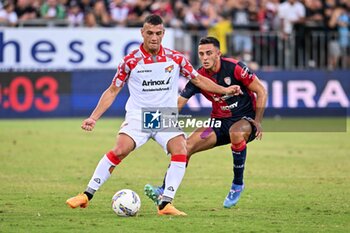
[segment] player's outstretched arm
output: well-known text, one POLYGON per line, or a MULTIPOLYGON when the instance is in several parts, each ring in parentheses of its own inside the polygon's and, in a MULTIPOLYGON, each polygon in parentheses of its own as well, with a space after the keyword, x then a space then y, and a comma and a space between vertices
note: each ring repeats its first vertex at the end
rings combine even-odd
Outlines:
POLYGON ((88 131, 92 131, 96 123, 96 122, 111 105, 120 91, 122 87, 118 87, 112 84, 107 88, 101 96, 99 101, 97 105, 92 113, 89 118, 85 119, 82 123, 81 128, 84 130, 88 131))
POLYGON ((267 92, 265 88, 261 82, 258 78, 259 77, 255 77, 255 78, 247 88, 255 93, 256 93, 256 116, 253 122, 252 123, 256 126, 257 130, 256 135, 256 139, 262 140, 262 132, 263 132, 261 124, 262 122, 263 116, 265 109, 267 98, 267 92))
POLYGON ((207 91, 214 93, 221 94, 226 94, 239 95, 244 93, 241 90, 239 85, 233 85, 228 87, 224 87, 217 84, 201 75, 198 75, 196 78, 192 79, 191 80, 192 83, 201 89, 207 91))

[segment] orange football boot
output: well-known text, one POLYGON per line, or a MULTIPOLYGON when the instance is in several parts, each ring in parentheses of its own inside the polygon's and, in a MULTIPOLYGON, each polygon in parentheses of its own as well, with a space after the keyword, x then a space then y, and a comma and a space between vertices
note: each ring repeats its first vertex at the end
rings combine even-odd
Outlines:
POLYGON ((81 193, 76 196, 68 199, 66 202, 71 208, 76 208, 80 206, 82 208, 86 208, 88 206, 89 202, 87 195, 83 193, 81 193))
POLYGON ((171 203, 168 203, 161 211, 158 206, 158 215, 166 215, 183 216, 187 216, 187 214, 181 211, 180 211, 174 207, 171 203))

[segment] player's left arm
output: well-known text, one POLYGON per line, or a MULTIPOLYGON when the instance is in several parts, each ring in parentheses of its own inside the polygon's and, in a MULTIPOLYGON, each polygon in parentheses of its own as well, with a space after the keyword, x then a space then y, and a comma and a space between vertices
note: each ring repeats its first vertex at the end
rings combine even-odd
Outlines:
POLYGON ((191 82, 198 87, 203 90, 214 93, 221 94, 229 94, 238 95, 243 94, 243 93, 239 85, 232 85, 228 87, 221 86, 215 83, 209 79, 199 74, 196 77, 191 79, 191 82))
POLYGON ((257 76, 255 76, 254 80, 249 84, 247 88, 256 94, 256 115, 254 121, 252 122, 255 126, 257 130, 256 135, 256 139, 261 139, 262 137, 262 127, 261 125, 266 104, 267 98, 267 91, 260 80, 259 80, 257 76))

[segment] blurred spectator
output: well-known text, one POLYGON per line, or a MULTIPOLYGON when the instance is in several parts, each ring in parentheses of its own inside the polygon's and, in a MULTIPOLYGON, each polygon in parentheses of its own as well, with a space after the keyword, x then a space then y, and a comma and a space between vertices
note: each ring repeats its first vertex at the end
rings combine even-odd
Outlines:
POLYGON ((340 58, 342 58, 342 66, 346 68, 349 54, 349 30, 350 20, 349 13, 345 4, 337 6, 332 15, 329 22, 329 26, 332 28, 337 28, 338 34, 338 40, 331 40, 329 47, 330 58, 329 68, 332 69, 336 68, 339 64, 340 58))
POLYGON ((129 12, 127 22, 128 22, 128 26, 133 27, 142 27, 144 20, 150 13, 151 15, 151 9, 152 1, 150 0, 137 0, 133 7, 132 8, 129 12))
POLYGON ((273 13, 274 16, 272 26, 273 30, 278 30, 280 21, 279 22, 278 15, 278 11, 280 4, 280 0, 268 0, 267 4, 266 2, 266 7, 268 11, 273 13))
POLYGON ((228 50, 228 47, 227 38, 230 33, 232 33, 232 26, 230 20, 229 20, 227 15, 223 14, 224 15, 219 16, 217 21, 214 25, 210 27, 208 31, 208 35, 211 36, 215 37, 219 40, 220 44, 220 50, 223 56, 226 56, 231 55, 228 50))
POLYGON ((209 0, 203 3, 202 4, 202 9, 205 14, 208 18, 207 19, 207 23, 209 27, 213 26, 220 20, 221 20, 223 15, 228 16, 225 18, 228 18, 230 12, 228 11, 230 10, 225 7, 225 0, 209 0))
POLYGON ((0 9, 0 24, 4 24, 4 25, 13 27, 17 25, 18 19, 16 12, 14 11, 15 9, 14 3, 11 1, 7 1, 3 2, 3 7, 4 8, 0 9))
POLYGON ((281 21, 281 29, 283 36, 284 39, 287 39, 289 35, 290 35, 297 25, 299 25, 304 22, 305 16, 305 9, 304 5, 297 0, 288 0, 280 4, 280 6, 278 10, 278 16, 281 21))
POLYGON ((41 6, 40 11, 41 17, 45 19, 64 19, 65 17, 65 9, 63 5, 58 2, 58 0, 46 0, 44 4, 41 6))
POLYGON ((111 2, 109 6, 109 9, 111 17, 111 23, 115 26, 126 26, 126 21, 128 16, 129 10, 128 5, 123 1, 125 0, 111 0, 111 2))
POLYGON ((277 63, 276 57, 278 56, 278 48, 277 50, 278 38, 276 33, 269 33, 278 30, 278 19, 277 15, 279 4, 279 0, 262 0, 259 4, 257 16, 257 20, 259 25, 259 29, 261 33, 255 36, 254 45, 258 52, 254 58, 259 64, 264 65, 268 64, 268 63, 276 65, 277 63))
POLYGON ((324 17, 324 24, 327 28, 329 26, 328 24, 331 17, 336 6, 336 0, 325 0, 323 5, 324 17))
POLYGON ((71 0, 69 4, 67 18, 71 27, 80 27, 84 25, 84 14, 81 9, 77 1, 73 0, 72 2, 71 0))
POLYGON ((186 12, 185 19, 184 17, 185 25, 186 29, 191 30, 204 30, 208 28, 209 24, 209 16, 204 12, 202 8, 202 4, 200 0, 190 0, 189 3, 189 7, 186 12))
POLYGON ((151 12, 152 14, 156 14, 162 17, 163 21, 165 26, 169 26, 172 19, 173 19, 174 15, 174 13, 171 5, 170 0, 155 0, 153 4, 151 6, 151 12))
POLYGON ((93 26, 97 26, 108 27, 111 25, 110 17, 106 8, 106 6, 103 0, 97 0, 94 5, 92 12, 93 17, 92 21, 93 26))
POLYGON ((306 11, 303 4, 297 0, 288 0, 285 2, 281 3, 278 12, 278 16, 281 21, 281 27, 282 39, 286 42, 285 44, 284 57, 286 60, 287 67, 291 69, 291 65, 296 66, 301 66, 305 64, 305 57, 303 53, 305 50, 305 40, 304 36, 305 32, 305 25, 304 27, 306 11), (294 60, 289 59, 291 58, 290 54, 291 50, 294 50, 294 60), (294 30, 294 33, 295 38, 292 42, 290 35, 291 36, 294 30))
POLYGON ((305 51, 302 59, 305 60, 306 64, 311 68, 315 67, 315 62, 317 59, 317 55, 312 51, 317 48, 317 44, 312 42, 315 36, 312 32, 315 30, 319 30, 324 28, 324 21, 323 6, 321 0, 305 0, 305 25, 301 26, 306 30, 301 31, 302 35, 297 35, 301 44, 301 49, 305 51), (306 43, 308 47, 312 47, 312 49, 305 49, 306 43))
POLYGON ((25 21, 37 18, 38 14, 37 10, 33 6, 34 1, 32 0, 17 0, 17 4, 16 5, 15 10, 20 21, 25 21))
POLYGON ((257 15, 257 19, 259 24, 259 28, 261 32, 273 31, 273 30, 277 29, 278 22, 277 21, 277 13, 279 4, 278 0, 271 1, 269 0, 261 0, 260 3, 258 10, 259 8, 257 15))
POLYGON ((323 26, 324 19, 323 12, 323 8, 322 4, 320 0, 305 0, 306 16, 305 22, 307 26, 312 27, 318 27, 323 26))
POLYGON ((71 1, 76 1, 74 0, 58 0, 58 3, 65 7, 66 8, 67 7, 68 8, 70 4, 71 1))
POLYGON ((93 8, 95 1, 93 0, 79 0, 79 3, 80 7, 84 13, 86 16, 86 14, 91 12, 93 8))
POLYGON ((346 11, 346 6, 344 5, 340 5, 339 10, 339 15, 337 18, 338 33, 339 37, 339 42, 342 52, 345 56, 349 47, 349 31, 350 21, 349 12, 346 11))
POLYGON ((251 61, 252 57, 252 39, 250 33, 250 26, 256 22, 256 5, 254 5, 253 1, 247 0, 231 0, 229 6, 230 6, 232 23, 234 32, 233 40, 234 50, 234 54, 237 58, 246 62, 251 61))
POLYGON ((229 18, 229 13, 230 15, 229 9, 227 9, 225 0, 210 0, 204 4, 203 8, 208 16, 208 20, 209 26, 208 31, 208 35, 217 38, 219 41, 221 46, 220 47, 221 52, 224 56, 233 55, 228 50, 228 45, 227 38, 232 31, 232 26, 231 22, 229 18))
POLYGON ((170 22, 170 26, 174 28, 184 28, 184 25, 187 8, 186 8, 187 6, 181 1, 175 1, 174 4, 173 8, 174 16, 171 20, 170 22))

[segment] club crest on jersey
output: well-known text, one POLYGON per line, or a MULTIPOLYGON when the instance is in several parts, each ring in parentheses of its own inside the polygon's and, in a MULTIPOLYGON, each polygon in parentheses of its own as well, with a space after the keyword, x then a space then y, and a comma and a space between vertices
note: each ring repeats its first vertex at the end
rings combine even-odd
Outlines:
POLYGON ((231 78, 229 77, 225 77, 224 80, 225 84, 230 85, 231 85, 231 78))
POLYGON ((174 69, 174 65, 171 65, 165 68, 165 70, 166 74, 168 71, 168 73, 172 73, 170 72, 174 69))

